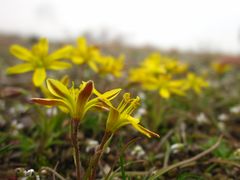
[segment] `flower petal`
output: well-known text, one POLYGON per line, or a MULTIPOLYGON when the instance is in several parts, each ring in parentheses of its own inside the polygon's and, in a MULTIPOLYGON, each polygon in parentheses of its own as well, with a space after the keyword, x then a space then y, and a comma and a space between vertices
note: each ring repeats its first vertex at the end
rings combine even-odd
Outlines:
POLYGON ((72 52, 73 48, 71 45, 66 45, 68 46, 65 46, 62 48, 54 52, 48 56, 48 60, 51 61, 52 61, 60 59, 68 58, 69 57, 71 52, 72 52))
POLYGON ((39 44, 39 48, 41 49, 41 52, 45 57, 48 53, 48 40, 45 38, 41 38, 38 44, 39 44))
POLYGON ((166 88, 162 88, 162 90, 161 88, 159 92, 162 97, 168 99, 170 97, 170 93, 166 88))
POLYGON ((64 102, 64 101, 57 99, 53 99, 39 98, 32 98, 31 101, 38 104, 49 106, 62 106, 67 107, 67 106, 64 102))
POLYGON ((84 59, 82 57, 78 56, 74 56, 71 58, 73 63, 78 64, 83 64, 84 63, 84 59))
POLYGON ((12 45, 10 48, 10 50, 11 54, 12 54, 21 60, 28 61, 30 61, 32 57, 32 55, 31 51, 30 51, 27 49, 19 45, 12 45))
POLYGON ((112 108, 110 108, 110 110, 106 124, 106 131, 114 132, 118 129, 115 127, 119 126, 117 125, 118 123, 120 114, 119 113, 117 110, 118 109, 112 108))
POLYGON ((61 109, 60 110, 66 113, 69 113, 71 109, 70 108, 68 104, 62 100, 58 99, 54 99, 38 98, 32 98, 31 101, 35 103, 47 106, 57 106, 61 109))
POLYGON ((88 64, 90 67, 94 72, 98 72, 98 68, 95 62, 91 61, 88 61, 88 64))
POLYGON ((16 74, 28 72, 33 70, 33 68, 32 64, 28 63, 23 63, 25 64, 19 64, 8 68, 7 70, 7 74, 16 74))
POLYGON ((68 68, 72 67, 72 65, 66 62, 54 61, 52 61, 48 66, 47 68, 53 70, 59 70, 68 68))
POLYGON ((85 38, 83 37, 79 37, 77 40, 77 47, 79 51, 83 52, 83 53, 87 51, 87 43, 85 38))
POLYGON ((47 81, 47 85, 48 89, 51 93, 52 94, 57 97, 62 98, 67 98, 67 100, 69 96, 70 98, 70 93, 66 86, 59 81, 57 80, 52 79, 48 79, 47 81))
POLYGON ((45 38, 41 38, 38 42, 38 43, 33 46, 32 50, 34 54, 38 56, 43 57, 47 56, 48 52, 48 40, 45 38))
POLYGON ((95 89, 94 88, 93 93, 101 99, 106 99, 111 100, 115 98, 120 92, 122 89, 120 88, 116 88, 118 89, 114 89, 106 92, 102 94, 95 89))
POLYGON ((118 89, 114 89, 106 92, 101 95, 103 97, 109 100, 112 100, 113 99, 119 94, 122 89, 120 88, 116 88, 118 89))
POLYGON ((153 137, 161 137, 159 135, 149 130, 138 124, 132 123, 133 127, 140 132, 150 138, 153 137))
POLYGON ((36 69, 35 70, 33 76, 33 81, 34 85, 38 87, 39 85, 40 87, 46 78, 46 70, 43 68, 38 68, 36 69))
POLYGON ((77 103, 77 117, 78 115, 81 119, 84 114, 82 113, 86 113, 84 111, 84 108, 88 100, 91 95, 94 88, 94 84, 93 81, 88 81, 85 86, 80 92, 78 96, 77 103))

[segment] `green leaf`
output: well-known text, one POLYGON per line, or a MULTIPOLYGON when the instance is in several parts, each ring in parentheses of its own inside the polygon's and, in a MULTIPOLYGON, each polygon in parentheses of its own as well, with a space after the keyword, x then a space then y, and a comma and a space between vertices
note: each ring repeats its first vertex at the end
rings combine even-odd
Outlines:
POLYGON ((201 176, 196 174, 185 172, 177 176, 177 180, 203 180, 205 179, 201 176))
MULTIPOLYGON (((232 149, 229 147, 231 147, 226 141, 222 140, 220 144, 217 149, 216 149, 212 152, 214 156, 222 158, 229 158, 232 153, 232 149)), ((203 145, 204 149, 208 149, 210 147, 214 144, 216 143, 217 139, 218 138, 214 137, 212 139, 211 137, 205 145, 203 145)))

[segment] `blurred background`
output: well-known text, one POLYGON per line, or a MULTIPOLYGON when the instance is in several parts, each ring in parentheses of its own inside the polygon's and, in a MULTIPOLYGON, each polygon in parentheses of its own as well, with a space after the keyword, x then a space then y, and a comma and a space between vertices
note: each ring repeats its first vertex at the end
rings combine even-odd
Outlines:
POLYGON ((240 2, 237 0, 204 0, 200 1, 184 0, 180 1, 176 0, 171 0, 167 1, 161 0, 153 0, 149 1, 145 0, 123 0, 119 1, 107 0, 98 1, 94 0, 83 1, 79 0, 20 0, 10 0, 6 1, 2 1, 0 8, 0 31, 2 35, 39 36, 49 38, 53 40, 71 40, 82 34, 90 34, 97 42, 117 40, 131 45, 138 46, 149 45, 164 49, 172 49, 197 51, 222 52, 230 54, 238 54, 240 51, 240 10, 239 12, 240 2))

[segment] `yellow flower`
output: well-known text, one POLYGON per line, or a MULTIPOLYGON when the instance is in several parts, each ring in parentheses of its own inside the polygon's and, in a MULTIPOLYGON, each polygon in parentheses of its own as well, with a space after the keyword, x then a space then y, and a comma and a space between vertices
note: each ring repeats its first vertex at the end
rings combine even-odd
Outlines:
POLYGON ((169 99, 171 96, 173 94, 182 96, 185 95, 185 89, 182 87, 184 83, 184 81, 180 80, 176 80, 172 79, 170 75, 163 75, 156 77, 149 75, 143 71, 139 70, 139 71, 137 74, 135 71, 134 76, 132 74, 131 78, 135 78, 140 82, 143 89, 151 91, 158 90, 160 96, 166 99, 169 99))
POLYGON ((66 46, 50 54, 48 54, 48 40, 44 38, 41 38, 38 43, 33 46, 32 50, 29 50, 19 45, 12 45, 10 49, 10 52, 19 59, 25 61, 25 63, 19 64, 14 66, 7 69, 7 73, 10 74, 18 74, 27 72, 32 71, 34 71, 33 77, 32 79, 35 86, 41 86, 42 84, 46 78, 46 71, 47 69, 52 70, 60 70, 68 68, 72 67, 71 66, 71 64, 65 62, 57 61, 66 57, 66 56, 72 49, 70 46, 66 46))
POLYGON ((169 57, 163 57, 162 59, 162 63, 165 67, 168 73, 177 74, 181 74, 187 71, 188 67, 188 64, 184 63, 181 62, 176 60, 169 57))
POLYGON ((100 100, 101 98, 101 100, 105 99, 109 101, 113 99, 119 93, 121 89, 118 89, 112 90, 102 94, 99 94, 99 97, 96 97, 92 99, 90 99, 94 90, 94 85, 93 81, 84 82, 78 87, 80 88, 74 88, 74 83, 71 88, 68 89, 63 83, 57 80, 52 79, 48 79, 47 82, 47 87, 50 92, 53 96, 55 98, 33 98, 32 101, 36 103, 48 106, 60 106, 63 111, 70 113, 70 116, 75 119, 80 120, 84 117, 85 113, 91 108, 96 107, 100 107, 104 106, 100 100))
POLYGON ((219 74, 223 74, 230 71, 232 69, 231 65, 224 63, 217 62, 213 62, 212 64, 211 62, 211 67, 215 72, 219 74))
POLYGON ((179 95, 181 96, 185 95, 185 91, 182 87, 184 82, 181 80, 173 80, 169 77, 164 76, 159 78, 157 84, 158 84, 159 94, 162 97, 166 99, 169 99, 172 93, 173 94, 179 95))
POLYGON ((182 96, 185 95, 187 90, 193 89, 196 93, 200 93, 203 87, 207 87, 208 83, 202 78, 197 76, 192 73, 186 74, 188 68, 188 64, 186 64, 169 57, 160 55, 159 53, 153 53, 148 56, 138 68, 131 69, 129 79, 130 83, 136 83, 140 84, 142 88, 146 90, 153 91, 158 90, 160 96, 168 100, 173 94, 182 96))
POLYGON ((187 90, 192 89, 198 94, 200 94, 202 92, 202 88, 207 87, 208 87, 208 82, 207 82, 201 77, 196 76, 194 73, 189 73, 188 72, 187 77, 183 86, 183 88, 187 90))
POLYGON ((120 56, 118 56, 120 57, 116 59, 112 56, 103 56, 99 57, 99 71, 98 71, 99 73, 104 75, 107 74, 111 74, 115 76, 116 77, 120 77, 122 74, 122 72, 121 72, 123 68, 124 64, 124 58, 126 58, 122 55, 120 56))
POLYGON ((148 137, 159 137, 159 135, 145 128, 139 124, 140 120, 131 116, 131 115, 133 112, 138 106, 140 102, 140 98, 139 97, 133 98, 131 98, 129 93, 125 93, 123 97, 123 99, 120 103, 117 108, 116 108, 111 105, 110 106, 110 110, 106 125, 106 132, 114 133, 120 128, 126 125, 130 124, 137 130, 148 137))
POLYGON ((155 90, 159 89, 159 95, 165 98, 169 98, 172 93, 174 94, 183 95, 183 91, 180 87, 182 83, 182 81, 176 80, 173 79, 173 76, 177 74, 181 74, 185 72, 187 70, 188 66, 188 65, 166 56, 163 56, 158 53, 152 53, 141 63, 140 67, 130 70, 130 74, 129 81, 132 83, 140 83, 143 88, 143 89, 150 90, 155 90))
POLYGON ((158 53, 154 53, 150 54, 146 59, 145 58, 141 65, 141 68, 145 69, 148 73, 150 73, 155 76, 157 75, 164 74, 167 72, 166 68, 162 63, 162 59, 160 54, 158 53))
POLYGON ((154 76, 168 73, 179 74, 183 73, 188 69, 188 65, 170 57, 166 56, 162 56, 161 54, 157 53, 152 53, 145 59, 141 65, 142 69, 143 68, 154 75, 154 76))
POLYGON ((81 37, 77 39, 77 47, 74 48, 71 55, 71 60, 76 64, 85 64, 85 63, 89 65, 92 70, 96 72, 98 71, 97 62, 97 58, 99 57, 100 53, 98 49, 94 46, 88 46, 88 45, 85 38, 81 37))

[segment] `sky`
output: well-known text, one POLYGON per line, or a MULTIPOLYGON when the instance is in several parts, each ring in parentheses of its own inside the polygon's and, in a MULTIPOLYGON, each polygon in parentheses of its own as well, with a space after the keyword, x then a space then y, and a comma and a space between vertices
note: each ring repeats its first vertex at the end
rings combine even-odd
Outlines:
POLYGON ((0 0, 0 32, 27 35, 36 35, 53 39, 73 39, 87 31, 91 32, 95 36, 99 36, 105 33, 110 38, 119 37, 123 37, 125 42, 131 44, 139 46, 146 45, 151 45, 163 48, 178 48, 182 50, 198 50, 221 51, 229 53, 240 54, 240 0, 85 0, 7 0, 0 0))

